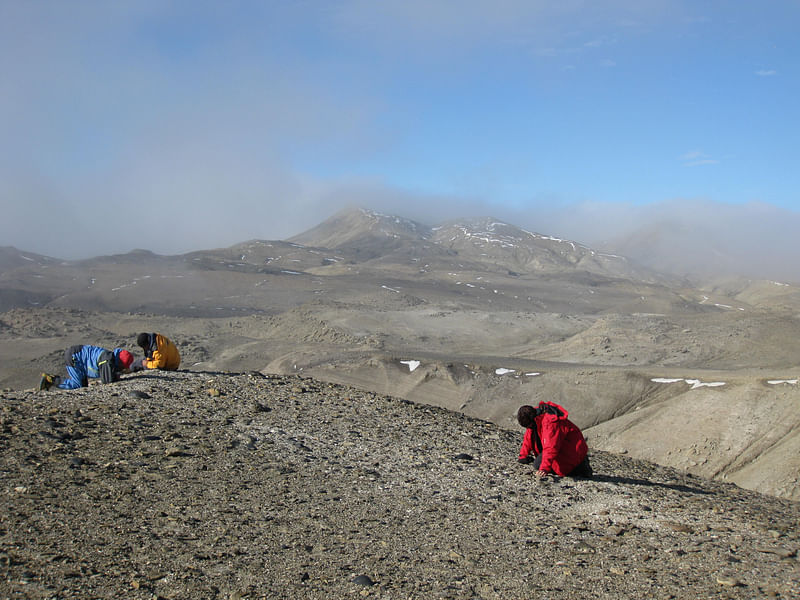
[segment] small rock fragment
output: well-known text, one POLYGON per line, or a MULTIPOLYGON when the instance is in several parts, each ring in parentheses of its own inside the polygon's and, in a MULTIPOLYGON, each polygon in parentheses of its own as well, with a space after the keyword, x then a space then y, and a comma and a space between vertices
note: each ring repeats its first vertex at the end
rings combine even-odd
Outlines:
POLYGON ((693 533, 693 528, 687 524, 669 521, 665 521, 667 522, 663 522, 663 525, 674 531, 682 533, 693 533))
POLYGON ((734 577, 721 575, 716 577, 716 580, 719 585, 726 587, 737 587, 742 585, 740 581, 734 577))
POLYGON ((353 579, 353 583, 364 586, 374 586, 374 581, 368 576, 363 574, 358 576, 353 579))

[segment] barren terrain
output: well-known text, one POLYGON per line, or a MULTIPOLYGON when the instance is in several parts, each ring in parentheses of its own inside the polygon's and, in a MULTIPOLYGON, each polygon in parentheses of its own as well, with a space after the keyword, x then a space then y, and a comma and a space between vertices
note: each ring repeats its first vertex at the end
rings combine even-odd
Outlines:
POLYGON ((800 592, 798 504, 612 453, 593 450, 594 479, 534 479, 529 466, 515 462, 522 433, 450 411, 304 377, 195 371, 137 373, 111 385, 94 385, 75 391, 20 391, 0 393, 0 597, 35 599, 70 598, 193 599, 319 598, 488 599, 529 598, 796 598, 800 592))
POLYGON ((798 499, 800 396, 797 379, 800 350, 800 287, 783 282, 732 279, 696 283, 644 269, 619 256, 599 253, 573 242, 527 232, 491 220, 449 223, 432 230, 400 218, 356 210, 343 213, 291 241, 250 241, 230 248, 201 251, 179 256, 160 256, 144 251, 71 263, 4 248, 0 281, 0 386, 18 390, 35 387, 40 371, 60 372, 63 348, 79 342, 132 348, 138 331, 161 331, 178 343, 186 370, 301 375, 455 410, 513 430, 517 406, 551 399, 563 404, 586 433, 591 447, 652 461, 699 476, 716 478, 767 494, 798 499))

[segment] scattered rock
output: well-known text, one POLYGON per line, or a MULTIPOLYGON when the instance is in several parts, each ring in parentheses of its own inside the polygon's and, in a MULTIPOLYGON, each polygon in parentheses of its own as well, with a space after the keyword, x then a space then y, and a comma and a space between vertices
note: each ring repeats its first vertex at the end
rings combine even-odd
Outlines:
POLYGON ((786 548, 778 547, 760 546, 756 546, 755 549, 760 552, 765 553, 774 554, 778 556, 783 559, 786 558, 790 558, 795 556, 797 552, 793 550, 786 548))
POLYGON ((136 598, 286 598, 373 596, 405 598, 632 598, 649 597, 750 599, 778 589, 780 598, 800 595, 796 554, 799 505, 622 456, 593 450, 594 480, 548 478, 542 486, 516 463, 521 434, 448 411, 305 378, 215 374, 213 388, 204 374, 181 371, 164 378, 130 379, 117 384, 61 393, 16 392, 13 406, 0 396, 0 597, 136 598), (225 389, 226 395, 198 401, 201 391, 225 389), (148 397, 130 398, 145 385, 148 397))
POLYGON ((678 522, 666 521, 662 524, 667 528, 675 532, 688 533, 693 533, 694 529, 687 524, 678 522))
POLYGON ((726 587, 737 587, 743 585, 736 577, 732 576, 717 576, 716 580, 719 585, 726 587))

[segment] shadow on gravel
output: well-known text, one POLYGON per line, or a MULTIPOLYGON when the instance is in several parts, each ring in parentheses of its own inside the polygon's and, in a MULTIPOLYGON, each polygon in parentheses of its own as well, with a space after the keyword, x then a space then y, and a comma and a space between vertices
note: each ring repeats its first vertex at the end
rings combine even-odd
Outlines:
POLYGON ((170 374, 175 373, 189 373, 198 374, 206 376, 231 376, 250 375, 254 377, 266 378, 261 372, 237 372, 225 371, 197 370, 181 369, 174 371, 156 369, 152 370, 146 370, 128 374, 122 377, 121 381, 134 381, 140 379, 151 379, 172 381, 178 379, 170 374))
POLYGON ((674 484, 655 482, 644 479, 597 474, 595 473, 592 480, 617 484, 640 485, 651 487, 659 487, 666 488, 681 492, 705 495, 709 495, 713 493, 711 491, 679 484, 674 484))
POLYGON ((128 382, 141 380, 142 379, 148 380, 171 381, 175 381, 179 379, 173 376, 167 375, 165 371, 161 371, 157 373, 138 373, 133 376, 124 377, 119 381, 123 382, 128 381, 128 382))

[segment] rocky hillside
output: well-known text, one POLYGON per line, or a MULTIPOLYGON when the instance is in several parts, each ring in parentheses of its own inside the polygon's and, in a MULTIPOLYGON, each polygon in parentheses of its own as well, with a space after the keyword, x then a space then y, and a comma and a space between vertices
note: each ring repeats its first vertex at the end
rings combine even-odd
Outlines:
POLYGON ((184 371, 135 374, 114 385, 97 385, 71 392, 6 391, 0 397, 0 598, 183 598, 187 599, 324 598, 504 599, 515 598, 793 598, 800 594, 798 504, 601 451, 591 454, 596 478, 535 481, 530 468, 515 462, 522 433, 449 411, 306 378, 184 371))
POLYGON ((290 239, 289 241, 307 246, 353 251, 362 259, 385 254, 388 250, 407 244, 421 244, 430 238, 431 231, 429 227, 420 223, 397 216, 386 215, 365 209, 354 208, 343 210, 311 229, 290 239))
POLYGON ((159 256, 145 250, 69 263, 0 247, 0 388, 22 389, 34 384, 42 370, 63 369, 63 348, 79 343, 131 347, 139 331, 163 331, 179 345, 186 368, 199 371, 255 371, 276 375, 298 374, 454 410, 507 427, 519 403, 556 398, 591 435, 594 446, 787 498, 799 499, 800 412, 797 358, 800 354, 800 287, 778 282, 731 279, 709 281, 699 287, 648 271, 621 257, 600 253, 579 243, 535 233, 491 219, 459 220, 432 229, 404 218, 355 209, 343 212, 290 241, 251 240, 226 248, 201 250, 178 256, 159 256))

